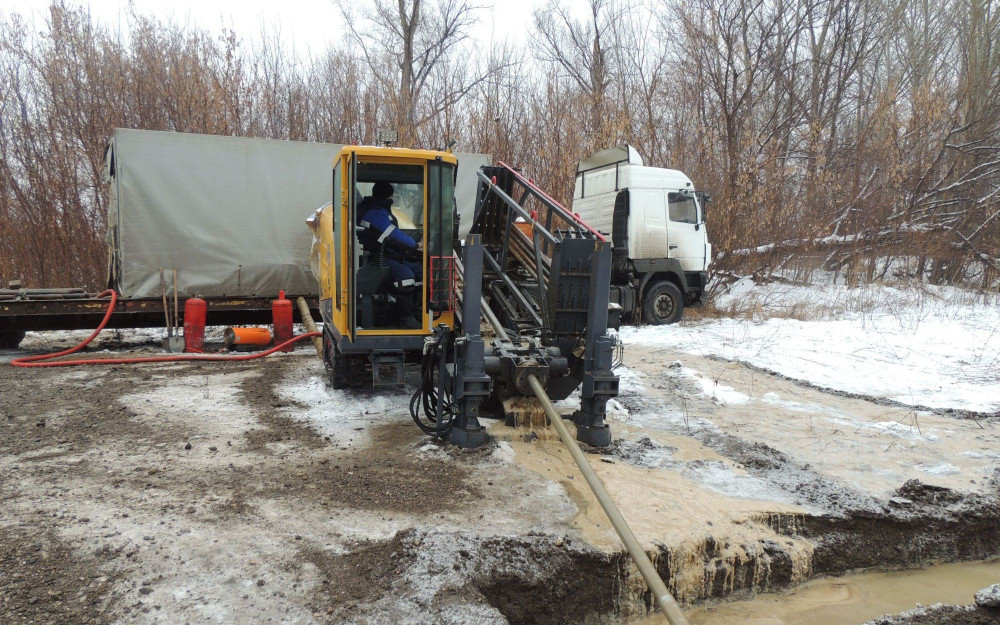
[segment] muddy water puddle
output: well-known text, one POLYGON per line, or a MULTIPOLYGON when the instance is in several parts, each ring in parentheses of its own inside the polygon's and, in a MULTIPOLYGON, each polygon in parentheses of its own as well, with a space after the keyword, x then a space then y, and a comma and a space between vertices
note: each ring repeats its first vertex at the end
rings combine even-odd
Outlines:
MULTIPOLYGON (((693 625, 857 625, 885 614, 893 614, 915 608, 917 604, 928 605, 939 603, 964 605, 972 603, 975 591, 1000 581, 1000 559, 991 561, 942 564, 917 570, 867 573, 843 577, 815 579, 785 593, 766 593, 751 600, 687 610, 686 614, 693 625)), ((638 625, 663 624, 663 616, 657 615, 632 623, 638 625)))

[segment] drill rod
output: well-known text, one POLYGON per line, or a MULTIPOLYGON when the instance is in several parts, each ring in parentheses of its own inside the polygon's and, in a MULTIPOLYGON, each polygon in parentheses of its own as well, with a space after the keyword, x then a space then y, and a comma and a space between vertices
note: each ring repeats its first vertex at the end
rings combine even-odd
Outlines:
MULTIPOLYGON (((310 309, 304 297, 297 297, 297 305, 300 312, 301 319, 303 324, 309 332, 318 332, 317 327, 311 315, 310 309)), ((322 339, 315 335, 312 340, 318 356, 322 359, 323 355, 322 339)))
POLYGON ((679 605, 670 593, 635 536, 624 519, 601 481, 587 461, 577 442, 572 438, 562 418, 555 409, 542 386, 535 375, 529 374, 527 379, 535 395, 541 403, 546 414, 581 471, 584 477, 639 570, 647 585, 670 625, 688 625, 688 621, 681 611, 679 605))

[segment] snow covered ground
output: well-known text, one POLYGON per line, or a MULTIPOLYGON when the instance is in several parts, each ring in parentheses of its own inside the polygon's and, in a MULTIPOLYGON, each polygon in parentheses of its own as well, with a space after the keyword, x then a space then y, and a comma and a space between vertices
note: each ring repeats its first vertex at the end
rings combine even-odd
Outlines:
MULTIPOLYGON (((723 317, 698 320, 689 317, 678 326, 623 328, 620 335, 626 345, 662 346, 674 351, 741 361, 793 378, 831 389, 891 399, 909 405, 992 413, 1000 411, 1000 295, 988 296, 964 289, 920 284, 908 288, 878 284, 855 288, 833 283, 829 275, 823 275, 812 285, 775 282, 760 285, 745 277, 715 297, 715 308, 724 313, 723 317)), ((18 351, 8 350, 0 354, 0 364, 26 352, 54 351, 75 345, 90 333, 89 331, 29 332, 18 351)), ((87 350, 98 352, 157 345, 165 333, 161 328, 103 332, 87 350)), ((711 397, 728 404, 744 403, 748 397, 698 372, 684 369, 711 397)), ((206 340, 221 342, 221 326, 207 329, 206 340)))
MULTIPOLYGON (((745 277, 716 299, 716 308, 734 313, 734 317, 683 321, 679 326, 623 328, 620 335, 626 345, 662 346, 675 351, 742 361, 796 379, 832 389, 891 399, 908 405, 960 409, 990 413, 1000 411, 1000 301, 962 289, 921 285, 911 288, 871 285, 853 289, 836 284, 794 285, 775 282, 758 286, 745 277)), ((723 393, 727 390, 704 387, 707 393, 723 393)))

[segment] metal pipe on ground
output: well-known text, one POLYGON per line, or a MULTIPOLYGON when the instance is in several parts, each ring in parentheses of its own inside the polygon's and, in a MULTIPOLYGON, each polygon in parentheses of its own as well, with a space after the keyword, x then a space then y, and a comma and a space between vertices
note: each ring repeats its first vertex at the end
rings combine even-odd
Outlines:
MULTIPOLYGON (((307 302, 304 297, 300 296, 296 301, 302 321, 308 332, 318 332, 317 327, 313 319, 307 302)), ((312 341, 319 357, 323 359, 322 343, 322 339, 318 336, 313 336, 312 341)))
POLYGON ((546 394, 544 389, 535 375, 529 374, 527 379, 537 399, 541 402, 546 414, 581 471, 584 477, 639 570, 660 608, 670 625, 689 625, 678 604, 668 590, 635 536, 629 527, 601 481, 587 461, 579 446, 570 434, 565 424, 546 394))

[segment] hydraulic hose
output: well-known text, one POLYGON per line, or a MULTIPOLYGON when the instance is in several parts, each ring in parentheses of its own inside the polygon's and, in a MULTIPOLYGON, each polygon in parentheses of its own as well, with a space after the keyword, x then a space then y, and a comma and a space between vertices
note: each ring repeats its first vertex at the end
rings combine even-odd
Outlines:
POLYGON ((598 476, 588 462, 576 441, 572 438, 561 416, 555 409, 535 374, 528 374, 527 379, 535 395, 541 403, 550 421, 556 429, 561 439, 568 449, 570 453, 625 546, 670 625, 688 625, 688 622, 635 536, 629 527, 598 476))
POLYGON ((147 363, 194 361, 246 361, 264 357, 269 355, 299 341, 316 336, 321 336, 321 332, 310 332, 299 335, 265 351, 251 354, 229 355, 186 354, 171 356, 83 359, 60 361, 52 360, 80 351, 95 339, 104 329, 113 313, 118 294, 113 290, 108 290, 101 293, 98 297, 110 296, 109 306, 101 322, 91 335, 74 347, 54 353, 24 357, 12 360, 9 365, 27 368, 58 367, 93 365, 111 365, 147 363))
POLYGON ((421 365, 421 383, 411 398, 409 405, 411 417, 424 433, 430 436, 441 438, 447 437, 454 423, 455 410, 450 389, 445 384, 445 375, 444 371, 449 353, 454 349, 454 335, 450 330, 442 328, 437 331, 435 339, 425 350, 421 365), (423 422, 420 416, 421 408, 428 423, 423 422))

